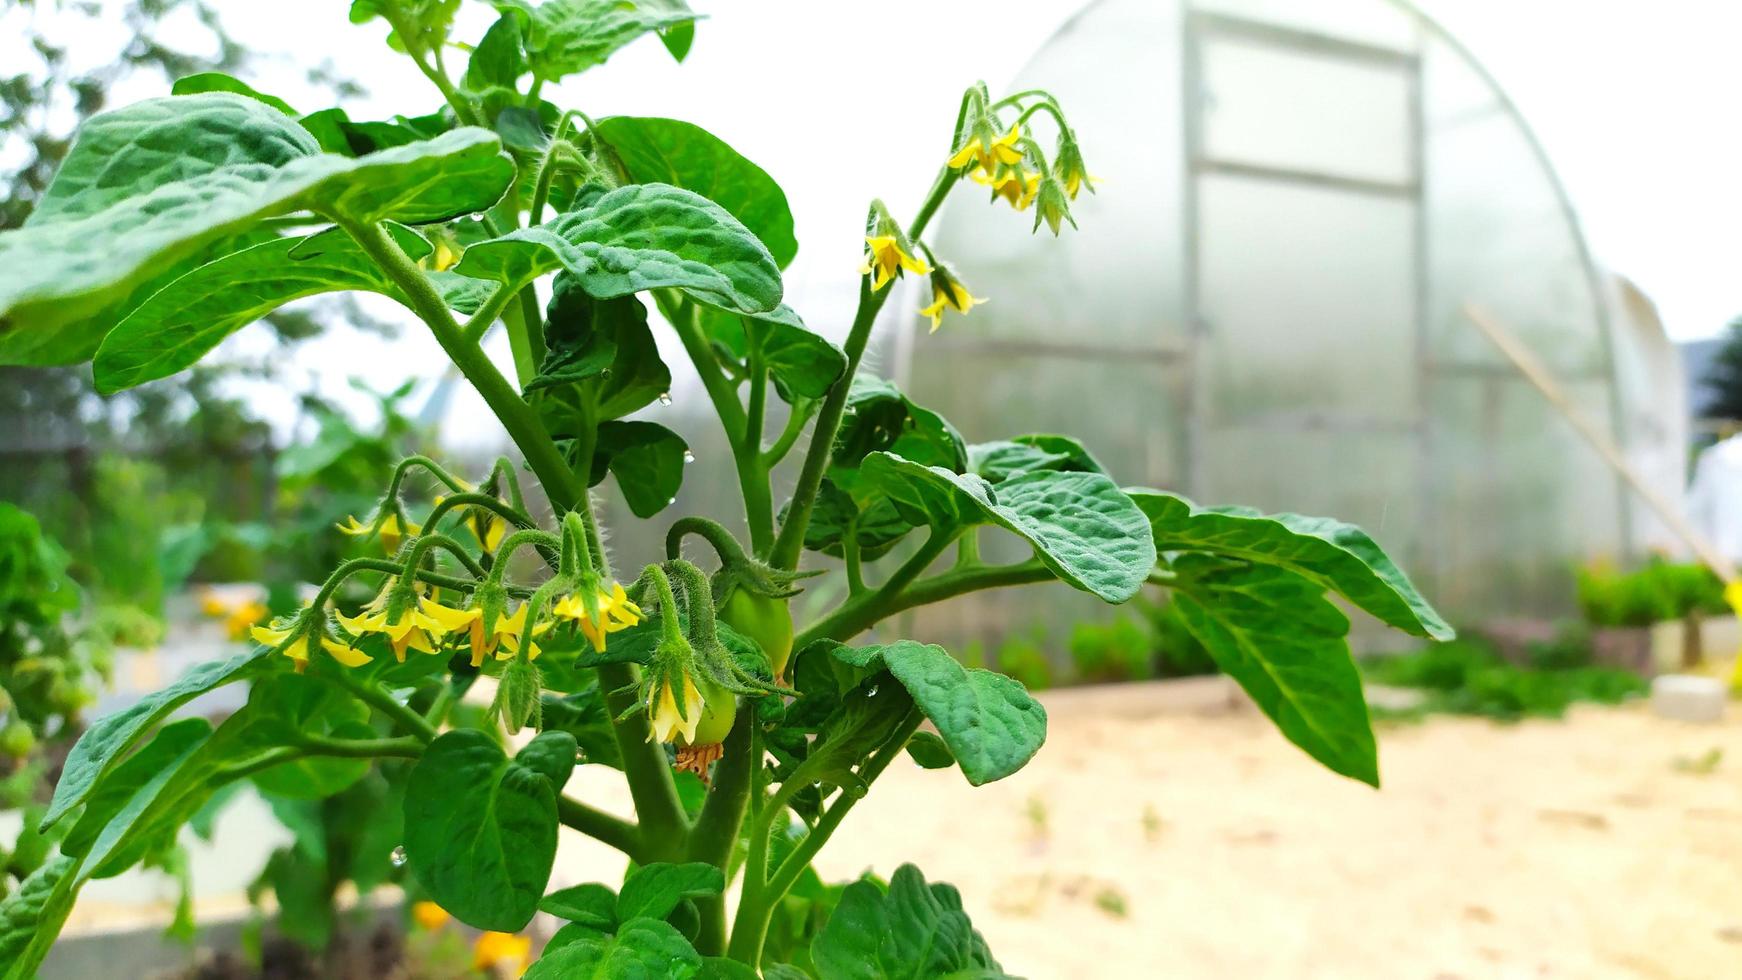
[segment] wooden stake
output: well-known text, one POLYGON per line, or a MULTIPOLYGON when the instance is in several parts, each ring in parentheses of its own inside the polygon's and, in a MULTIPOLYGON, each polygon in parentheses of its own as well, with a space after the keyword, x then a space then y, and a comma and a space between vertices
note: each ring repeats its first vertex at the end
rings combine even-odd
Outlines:
POLYGON ((1728 586, 1739 582, 1736 566, 1703 535, 1689 523, 1679 509, 1649 485, 1610 436, 1579 411, 1544 365, 1491 313, 1473 303, 1465 303, 1463 313, 1504 354, 1523 375, 1651 508, 1677 536, 1681 538, 1701 561, 1728 586))

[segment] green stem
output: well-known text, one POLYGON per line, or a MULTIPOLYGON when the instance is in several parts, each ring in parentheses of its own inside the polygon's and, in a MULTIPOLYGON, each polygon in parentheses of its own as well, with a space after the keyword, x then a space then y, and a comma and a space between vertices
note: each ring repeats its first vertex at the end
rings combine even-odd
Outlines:
POLYGON ((426 744, 434 740, 438 733, 435 727, 421 715, 371 682, 358 682, 341 671, 328 676, 356 697, 385 714, 417 739, 426 744))
POLYGON ((462 334, 467 341, 473 344, 480 343, 485 333, 502 314, 508 303, 514 299, 516 294, 507 283, 500 284, 466 322, 462 328, 462 334))
MULTIPOLYGON (((852 381, 861 364, 876 316, 893 291, 889 286, 874 292, 870 289, 870 276, 861 277, 858 309, 843 349, 848 359, 847 369, 826 397, 818 418, 784 523, 779 532, 770 555, 770 562, 775 568, 788 570, 796 568, 815 501, 832 452, 834 439, 842 420, 852 381)), ((928 196, 907 233, 911 239, 918 239, 956 181, 956 174, 945 167, 939 173, 928 196)))
POLYGON ((860 550, 856 527, 849 526, 847 534, 843 536, 841 544, 850 597, 867 591, 863 579, 860 550))
MULTIPOLYGON (((750 795, 752 771, 759 762, 754 746, 756 721, 754 705, 742 705, 733 727, 722 745, 723 754, 714 769, 713 781, 688 840, 688 860, 704 862, 723 868, 728 865, 737 840, 750 795)), ((721 955, 724 951, 726 940, 725 900, 723 894, 696 900, 702 925, 695 946, 704 955, 721 955)))
POLYGON ((696 515, 691 515, 679 519, 672 524, 666 538, 667 559, 680 559, 682 539, 691 533, 703 538, 715 551, 723 567, 741 565, 748 561, 748 557, 738 542, 725 527, 710 519, 696 515))
POLYGON ((674 860, 682 853, 688 823, 678 798, 672 771, 663 749, 653 741, 646 714, 638 702, 639 674, 634 664, 609 664, 598 667, 599 680, 612 718, 627 717, 613 726, 624 766, 624 770, 641 824, 643 861, 674 860))
POLYGON ((806 424, 817 407, 817 402, 806 399, 802 406, 792 406, 783 429, 774 443, 762 454, 762 461, 765 469, 771 470, 784 459, 803 431, 806 424))
MULTIPOLYGON (((824 845, 851 809, 865 794, 843 793, 823 814, 794 851, 786 857, 771 876, 764 894, 767 901, 779 901, 792 886, 805 868, 824 845)), ((900 753, 924 719, 923 715, 916 707, 857 773, 865 785, 871 785, 900 753)))
POLYGON ((528 405, 475 344, 468 343, 436 289, 379 224, 362 225, 350 222, 340 222, 363 249, 401 289, 414 313, 427 324, 443 349, 482 396, 507 431, 542 484, 554 510, 564 514, 583 499, 585 491, 542 426, 536 412, 528 405))
POLYGON ((298 736, 294 746, 309 754, 343 758, 363 758, 384 757, 417 758, 423 753, 424 742, 414 737, 363 739, 340 739, 310 734, 298 736))
POLYGON ((439 49, 437 49, 438 65, 433 65, 426 61, 424 55, 427 50, 418 34, 412 30, 397 2, 388 2, 380 5, 381 12, 397 34, 406 53, 421 72, 432 82, 452 108, 461 124, 481 125, 488 129, 488 123, 464 98, 439 65, 439 49))
POLYGON ((768 470, 762 465, 761 455, 768 382, 768 373, 762 357, 761 332, 746 323, 745 329, 748 345, 749 390, 743 434, 739 444, 733 448, 753 552, 765 556, 772 546, 774 537, 772 499, 768 470))
POLYGON ((882 589, 851 597, 830 613, 807 628, 794 640, 794 649, 799 650, 818 639, 826 638, 844 641, 862 632, 881 620, 904 610, 938 602, 963 594, 987 589, 1052 581, 1056 576, 1038 560, 1008 565, 956 568, 913 583, 898 592, 890 593, 882 589))
POLYGON ((612 847, 639 861, 642 842, 638 828, 633 824, 589 806, 566 795, 559 795, 557 799, 558 818, 563 824, 612 847))
MULTIPOLYGON (((822 817, 792 854, 770 875, 767 868, 769 835, 774 820, 783 814, 792 797, 815 780, 808 764, 818 756, 814 755, 801 762, 757 816, 750 837, 743 890, 728 949, 729 956, 758 970, 771 912, 858 799, 844 792, 822 817)), ((868 787, 895 757, 924 717, 915 708, 858 771, 861 779, 868 787)))

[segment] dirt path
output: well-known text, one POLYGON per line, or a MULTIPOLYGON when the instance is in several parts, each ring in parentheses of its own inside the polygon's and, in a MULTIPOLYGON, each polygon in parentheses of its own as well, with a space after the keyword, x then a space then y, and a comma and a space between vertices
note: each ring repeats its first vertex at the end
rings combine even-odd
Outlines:
POLYGON ((1565 721, 1513 725, 1445 718, 1381 731, 1382 792, 1331 776, 1286 743, 1250 708, 1132 719, 1073 692, 1051 701, 1051 737, 1033 764, 1010 780, 975 790, 953 772, 894 766, 820 857, 826 876, 846 878, 868 867, 886 875, 904 858, 961 889, 969 912, 1008 970, 1034 978, 1119 977, 1239 978, 1742 977, 1742 721, 1697 728, 1658 720, 1639 707, 1577 710, 1565 721), (1684 772, 1675 764, 1720 747, 1725 759, 1708 775, 1684 772))

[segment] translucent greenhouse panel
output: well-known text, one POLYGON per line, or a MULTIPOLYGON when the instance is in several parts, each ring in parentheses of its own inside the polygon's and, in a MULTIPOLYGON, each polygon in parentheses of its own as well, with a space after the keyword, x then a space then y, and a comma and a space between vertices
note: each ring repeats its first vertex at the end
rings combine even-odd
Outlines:
POLYGON ((1240 18, 1334 37, 1338 39, 1396 49, 1408 49, 1414 45, 1418 32, 1415 18, 1403 5, 1377 0, 1221 0, 1197 0, 1187 6, 1194 11, 1240 18))
POLYGON ((1206 325, 1204 376, 1209 385, 1209 422, 1317 419, 1331 424, 1368 418, 1408 420, 1417 416, 1413 206, 1397 199, 1235 177, 1210 177, 1200 180, 1201 266, 1200 306, 1206 325))
POLYGON ((1476 72, 1444 46, 1434 46, 1424 55, 1424 85, 1430 108, 1425 119, 1426 208, 1431 241, 1428 255, 1429 305, 1433 355, 1436 361, 1501 365, 1507 362, 1462 314, 1463 304, 1474 301, 1491 311, 1559 375, 1590 378, 1608 375, 1609 363, 1600 304, 1581 252, 1579 235, 1563 210, 1552 175, 1544 170, 1525 132, 1476 72))
POLYGON ((1413 75, 1404 67, 1296 46, 1286 40, 1227 35, 1213 29, 1206 34, 1200 53, 1204 102, 1204 153, 1216 162, 1265 168, 1282 168, 1337 177, 1400 184, 1413 179, 1413 75))
MULTIPOLYGON (((1433 518, 1423 526, 1429 537, 1428 563, 1419 574, 1432 584, 1435 601, 1471 622, 1498 616, 1541 615, 1571 612, 1573 593, 1571 570, 1577 563, 1598 556, 1618 557, 1627 546, 1620 533, 1618 484, 1613 474, 1534 388, 1510 371, 1474 371, 1436 377, 1431 386, 1433 476, 1425 505, 1433 518)), ((1602 411, 1609 395, 1604 382, 1567 385, 1568 392, 1582 412, 1602 411)))
POLYGON ((1150 359, 1106 360, 1066 356, 1026 357, 957 348, 928 349, 922 337, 913 361, 911 387, 919 401, 940 410, 957 425, 967 442, 984 442, 1037 432, 1069 433, 1081 439, 1123 485, 1180 486, 1179 421, 1184 415, 1177 400, 1183 389, 1179 364, 1150 359))

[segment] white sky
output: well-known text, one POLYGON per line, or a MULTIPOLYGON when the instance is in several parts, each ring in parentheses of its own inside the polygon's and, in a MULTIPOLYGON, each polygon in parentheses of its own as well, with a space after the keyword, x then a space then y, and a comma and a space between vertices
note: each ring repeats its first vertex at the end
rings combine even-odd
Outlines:
MULTIPOLYGON (((915 207, 943 149, 961 88, 980 77, 998 89, 1080 4, 1069 0, 882 0, 874 6, 817 0, 691 1, 706 14, 687 62, 677 66, 658 43, 646 39, 615 55, 609 64, 548 92, 553 101, 594 113, 667 115, 693 120, 718 134, 782 181, 793 204, 802 250, 788 278, 788 297, 813 325, 833 336, 842 332, 859 252, 857 232, 867 199, 881 195, 901 214, 915 207)), ((1423 5, 1466 43, 1507 89, 1541 137, 1568 187, 1600 262, 1636 280, 1657 302, 1672 338, 1711 336, 1742 309, 1742 178, 1733 46, 1742 33, 1742 3, 1712 0, 1428 0, 1423 5)), ((435 108, 434 92, 409 63, 384 47, 385 25, 350 26, 342 0, 294 3, 218 0, 232 34, 261 54, 248 80, 306 110, 319 107, 302 75, 312 63, 327 58, 372 91, 349 108, 357 119, 435 108)), ((334 337, 297 360, 332 392, 343 388, 345 374, 358 374, 383 391, 412 373, 433 375, 445 362, 433 344, 409 329, 399 343, 334 337)), ((456 37, 476 38, 493 16, 485 3, 471 3, 456 37)), ((232 342, 247 351, 249 330, 232 342)))

